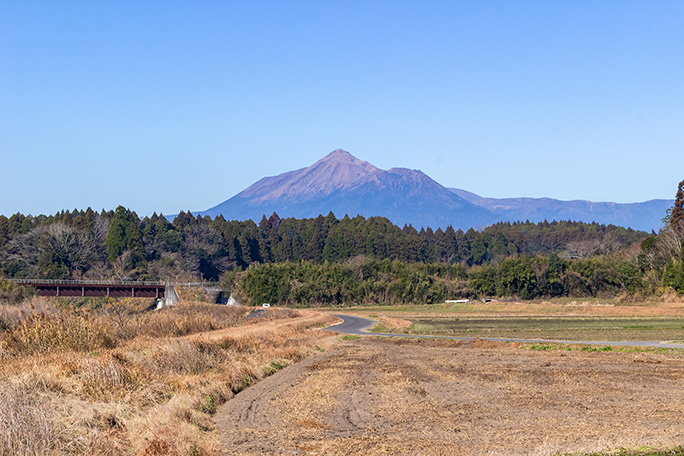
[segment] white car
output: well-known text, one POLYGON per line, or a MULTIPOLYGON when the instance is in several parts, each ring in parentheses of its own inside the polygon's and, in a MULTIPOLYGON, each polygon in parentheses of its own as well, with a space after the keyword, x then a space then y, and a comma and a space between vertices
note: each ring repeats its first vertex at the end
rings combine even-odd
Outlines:
POLYGON ((268 303, 263 303, 262 306, 264 308, 269 308, 270 306, 270 304, 268 303))

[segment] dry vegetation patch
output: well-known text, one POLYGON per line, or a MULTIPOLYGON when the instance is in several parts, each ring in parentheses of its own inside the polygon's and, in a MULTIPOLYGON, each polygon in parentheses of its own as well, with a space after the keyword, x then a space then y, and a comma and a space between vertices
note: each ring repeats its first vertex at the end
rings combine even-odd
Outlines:
POLYGON ((412 317, 439 316, 471 317, 496 316, 573 316, 596 317, 657 317, 661 316, 684 317, 684 298, 672 294, 646 300, 626 297, 611 299, 597 299, 560 298, 532 301, 513 301, 507 302, 499 301, 485 302, 475 301, 468 303, 447 303, 427 305, 385 306, 362 306, 347 308, 343 312, 351 312, 360 316, 390 317, 411 320, 412 317))
POLYGON ((471 337, 571 340, 679 341, 684 339, 684 307, 670 298, 657 301, 641 302, 627 301, 629 305, 617 304, 618 300, 573 300, 565 298, 546 301, 506 302, 480 302, 392 307, 388 306, 365 309, 361 307, 350 309, 345 312, 380 321, 371 331, 378 333, 391 332, 395 333, 471 337))
POLYGON ((680 446, 684 440, 681 418, 684 414, 684 360, 680 354, 544 351, 522 350, 520 345, 481 341, 384 340, 367 338, 351 341, 281 372, 242 393, 226 404, 217 417, 217 422, 225 430, 223 450, 226 454, 397 455, 552 455, 562 452, 578 452, 649 446, 680 446))
POLYGON ((51 445, 55 437, 55 430, 50 414, 46 409, 47 401, 36 393, 33 389, 21 383, 15 384, 3 381, 0 385, 0 404, 2 404, 2 412, 0 412, 0 434, 4 437, 0 438, 0 455, 48 455, 51 445))
POLYGON ((375 328, 374 326, 374 331, 379 332, 383 332, 385 331, 402 333, 406 331, 414 324, 410 321, 405 319, 382 315, 376 318, 379 322, 375 328))
POLYGON ((110 309, 60 309, 51 302, 41 301, 23 309, 0 307, 0 313, 20 316, 0 334, 2 353, 0 369, 0 455, 30 454, 185 455, 214 454, 216 434, 212 417, 218 407, 240 390, 317 350, 326 349, 332 342, 332 334, 315 330, 319 326, 335 321, 334 317, 308 312, 272 309, 257 322, 247 318, 251 309, 188 302, 161 312, 144 312, 120 302, 112 303, 110 309), (78 327, 84 331, 82 340, 78 338, 78 327), (103 335, 99 340, 90 334, 103 335))

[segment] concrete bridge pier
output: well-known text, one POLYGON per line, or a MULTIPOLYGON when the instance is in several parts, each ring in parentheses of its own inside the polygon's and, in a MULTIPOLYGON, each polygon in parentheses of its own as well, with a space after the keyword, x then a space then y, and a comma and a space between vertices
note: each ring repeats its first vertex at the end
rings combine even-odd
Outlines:
POLYGON ((164 305, 168 306, 172 306, 178 303, 179 299, 179 298, 173 285, 167 284, 165 288, 164 299, 164 305))

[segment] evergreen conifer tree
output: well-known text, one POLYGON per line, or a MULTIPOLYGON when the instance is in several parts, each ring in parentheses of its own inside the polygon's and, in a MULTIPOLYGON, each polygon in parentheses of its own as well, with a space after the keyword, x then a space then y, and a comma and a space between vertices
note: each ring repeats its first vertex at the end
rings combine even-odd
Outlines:
POLYGON ((129 223, 129 211, 122 206, 118 206, 110 220, 110 226, 105 241, 105 245, 107 249, 107 257, 110 263, 114 263, 119 256, 127 249, 127 230, 129 223))
POLYGON ((679 183, 674 205, 671 211, 670 218, 670 223, 673 229, 682 230, 684 231, 684 180, 679 183))

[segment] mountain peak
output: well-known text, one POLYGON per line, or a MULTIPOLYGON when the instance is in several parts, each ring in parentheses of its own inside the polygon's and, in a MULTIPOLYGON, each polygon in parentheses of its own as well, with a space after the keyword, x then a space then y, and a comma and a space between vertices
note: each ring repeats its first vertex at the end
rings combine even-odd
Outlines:
MULTIPOLYGON (((327 194, 337 189, 355 187, 367 181, 374 174, 380 171, 370 163, 360 160, 348 152, 342 149, 337 149, 332 152, 311 166, 302 170, 298 180, 305 180, 308 188, 307 192, 321 192, 327 194)), ((292 188, 300 186, 302 182, 294 182, 292 188)))
POLYGON ((351 163, 362 163, 362 161, 355 157, 347 151, 342 149, 336 149, 321 159, 318 163, 322 162, 351 163))
POLYGON ((445 227, 449 225, 466 230, 472 227, 482 227, 498 221, 531 220, 573 220, 594 221, 651 230, 651 224, 658 227, 663 213, 673 202, 665 200, 657 201, 655 206, 642 203, 627 205, 616 205, 612 203, 568 202, 546 199, 501 199, 483 198, 465 191, 445 188, 421 171, 402 168, 380 169, 342 149, 335 149, 312 165, 275 176, 265 177, 233 197, 200 214, 214 216, 221 214, 228 219, 260 221, 265 214, 275 213, 270 220, 272 225, 282 217, 308 218, 333 211, 339 218, 342 214, 386 217, 399 226, 410 224, 415 227, 445 227))
POLYGON ((444 226, 458 222, 460 227, 481 226, 489 223, 489 214, 486 210, 465 201, 419 171, 397 168, 387 171, 377 168, 370 163, 359 159, 343 149, 336 149, 310 166, 275 176, 263 178, 229 200, 207 211, 211 213, 227 212, 231 207, 234 214, 238 211, 260 220, 261 215, 275 211, 286 217, 298 216, 307 217, 333 212, 339 214, 388 217, 400 225, 409 223, 415 226, 444 226), (457 210, 458 218, 449 214, 457 210))

